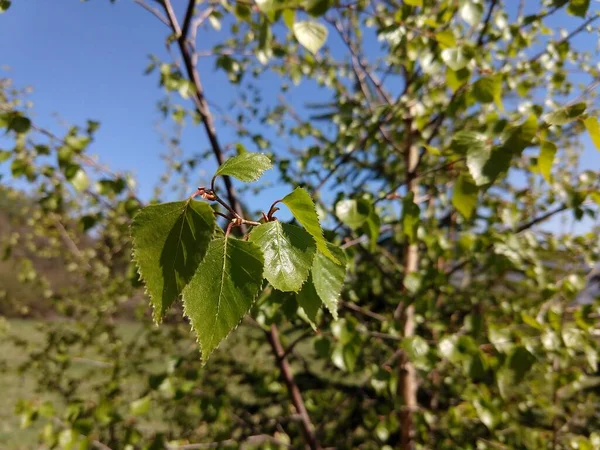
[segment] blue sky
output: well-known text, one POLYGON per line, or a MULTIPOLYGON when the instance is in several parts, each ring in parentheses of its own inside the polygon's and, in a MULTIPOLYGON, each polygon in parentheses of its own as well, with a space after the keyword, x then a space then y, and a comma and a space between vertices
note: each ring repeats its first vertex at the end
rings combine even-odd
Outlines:
MULTIPOLYGON (((169 59, 163 46, 167 28, 154 17, 129 0, 122 0, 113 5, 107 0, 93 0, 83 3, 76 0, 16 0, 8 12, 0 16, 0 64, 10 67, 9 71, 1 71, 0 75, 12 77, 18 86, 33 86, 34 122, 52 130, 59 127, 54 112, 70 124, 83 124, 87 118, 101 121, 101 126, 92 149, 106 165, 116 170, 132 170, 138 179, 139 195, 148 199, 164 168, 160 155, 167 151, 153 125, 159 117, 155 103, 164 96, 155 75, 144 76, 143 72, 148 62, 148 55, 152 53, 165 60, 169 59)), ((240 92, 230 85, 223 74, 214 71, 214 59, 201 60, 200 70, 208 98, 225 108, 240 92)), ((187 126, 181 143, 187 155, 204 151, 209 147, 202 128, 187 126)), ((581 168, 599 169, 600 165, 600 152, 596 151, 585 137, 586 150, 581 162, 581 168)), ((210 48, 211 43, 226 37, 226 27, 220 32, 204 32, 201 36, 202 48, 210 48)), ((319 99, 319 90, 309 85, 294 93, 294 97, 302 100, 319 99)), ((221 143, 229 143, 235 138, 226 127, 218 126, 221 143)), ((548 24, 570 28, 572 24, 563 17, 553 18, 548 24)), ((284 191, 278 187, 263 195, 270 199, 277 198, 284 191)), ((274 100, 279 91, 273 89, 262 92, 265 98, 274 100)), ((200 169, 209 176, 215 168, 211 163, 200 169)), ((535 12, 536 5, 529 1, 526 6, 535 12)), ((592 48, 597 42, 578 42, 592 48)), ((175 5, 183 6, 184 1, 174 0, 175 5)), ((200 175, 193 183, 205 181, 200 175)), ((286 145, 280 139, 275 145, 286 145)), ((336 44, 331 37, 329 43, 336 44)))

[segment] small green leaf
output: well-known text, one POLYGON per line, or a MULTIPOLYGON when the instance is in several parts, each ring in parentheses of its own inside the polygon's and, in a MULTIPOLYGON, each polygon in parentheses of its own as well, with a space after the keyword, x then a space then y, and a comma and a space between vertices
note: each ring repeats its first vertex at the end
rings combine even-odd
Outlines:
POLYGON ((263 12, 272 23, 275 19, 275 14, 277 10, 277 6, 274 0, 256 0, 256 4, 261 12, 263 12))
POLYGON ((441 53, 441 57, 448 67, 454 71, 458 71, 466 67, 471 58, 463 48, 445 48, 441 53))
POLYGON ((260 249, 256 244, 227 236, 214 238, 209 246, 204 259, 183 291, 184 312, 189 318, 200 345, 203 363, 207 361, 210 355, 224 338, 237 326, 251 307, 262 286, 264 258, 260 249))
POLYGON ((83 169, 79 169, 75 174, 70 180, 76 190, 80 192, 84 191, 88 188, 90 183, 87 175, 83 169))
POLYGON ((130 403, 130 413, 136 416, 141 416, 146 414, 150 409, 151 404, 151 400, 150 396, 145 396, 141 398, 134 401, 130 403))
POLYGON ((598 150, 600 150, 600 126, 596 117, 589 117, 584 120, 584 124, 590 136, 593 143, 598 150))
POLYGON ((469 176, 463 174, 459 176, 454 186, 452 199, 452 203, 457 209, 466 219, 470 218, 475 208, 477 202, 478 190, 477 186, 472 181, 469 176))
POLYGON ((547 182, 551 182, 551 172, 555 156, 557 152, 557 146, 551 142, 547 141, 543 141, 540 146, 540 153, 538 159, 538 167, 542 175, 547 182))
POLYGON ((134 218, 131 229, 133 245, 133 257, 137 264, 141 277, 144 281, 154 309, 154 319, 158 322, 176 299, 193 276, 207 251, 209 243, 212 238, 216 222, 212 208, 205 203, 189 200, 144 207, 134 218))
POLYGON ((332 5, 332 0, 308 0, 306 7, 306 12, 310 15, 314 17, 319 17, 324 15, 329 9, 332 5))
POLYGON ((326 26, 314 21, 300 21, 293 24, 293 32, 300 44, 312 53, 316 54, 324 44, 327 38, 328 32, 326 26))
POLYGON ((364 199, 346 199, 338 202, 335 207, 335 211, 336 215, 343 223, 347 225, 353 230, 360 228, 367 220, 371 212, 371 205, 364 199))
POLYGON ((288 28, 288 29, 293 30, 294 23, 295 19, 295 10, 291 9, 285 9, 282 14, 282 17, 285 24, 288 28))
POLYGON ((470 173, 477 185, 480 186, 489 183, 493 180, 488 172, 488 162, 490 159, 492 150, 482 141, 480 145, 473 145, 467 152, 467 158, 466 163, 470 173))
POLYGON ((440 48, 444 49, 451 48, 456 46, 456 40, 454 34, 451 30, 445 30, 435 34, 435 39, 440 44, 440 48))
POLYGON ((254 242, 262 250, 265 259, 264 276, 272 286, 281 291, 288 291, 298 292, 308 277, 312 266, 316 250, 315 241, 307 231, 294 225, 273 221, 261 225, 253 229, 249 237, 250 242, 254 242))
POLYGON ((315 206, 308 192, 302 188, 299 187, 282 199, 282 201, 290 210, 296 219, 311 235, 315 240, 318 250, 333 261, 339 263, 328 248, 326 239, 324 239, 322 230, 319 221, 315 206))
POLYGON ((7 0, 0 0, 0 14, 5 12, 11 5, 11 1, 7 0))
POLYGON ((481 78, 474 83, 473 88, 473 93, 476 99, 481 103, 486 104, 495 102, 500 107, 502 104, 501 100, 502 92, 502 82, 500 76, 487 76, 481 78))
POLYGON ((403 198, 402 223, 402 230, 410 242, 414 242, 416 240, 418 227, 420 223, 420 209, 418 205, 414 203, 414 194, 411 192, 403 198))
POLYGON ((586 104, 582 102, 576 104, 558 109, 556 111, 549 113, 544 116, 544 121, 551 125, 563 125, 571 122, 577 119, 581 115, 585 112, 586 108, 586 104))
POLYGON ((404 4, 415 7, 422 7, 423 5, 423 0, 404 0, 404 4))
POLYGON ((581 17, 585 17, 588 10, 590 4, 590 0, 570 0, 569 4, 567 8, 568 13, 577 16, 581 17))
POLYGON ((460 9, 460 15, 463 20, 472 26, 478 25, 481 21, 484 10, 482 5, 473 1, 467 0, 460 9))
POLYGON ((220 166, 214 176, 231 176, 243 182, 252 182, 258 180, 266 170, 268 170, 272 168, 271 160, 265 155, 260 153, 248 153, 250 152, 240 154, 229 159, 220 166))
POLYGON ((318 251, 315 257, 311 273, 312 282, 319 297, 330 312, 336 321, 338 317, 337 309, 338 299, 341 293, 345 277, 347 263, 346 256, 342 249, 332 244, 328 243, 328 247, 330 251, 341 264, 336 264, 329 258, 318 251))

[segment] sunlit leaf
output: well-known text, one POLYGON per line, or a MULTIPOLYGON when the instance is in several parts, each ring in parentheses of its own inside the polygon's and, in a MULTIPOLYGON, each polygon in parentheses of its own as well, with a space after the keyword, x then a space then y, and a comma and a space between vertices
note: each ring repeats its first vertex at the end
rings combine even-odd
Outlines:
POLYGON ((245 182, 250 182, 258 180, 265 171, 272 168, 271 160, 266 155, 258 153, 248 153, 250 152, 237 155, 224 162, 216 171, 215 176, 231 176, 245 182))
POLYGON ((179 296, 196 271, 206 253, 215 228, 215 220, 212 208, 206 203, 190 200, 178 202, 146 206, 134 218, 131 229, 133 245, 133 256, 145 285, 154 309, 154 320, 159 321, 172 304, 179 296))
POLYGON ((293 32, 300 44, 312 53, 316 54, 324 44, 327 38, 328 32, 326 26, 314 21, 300 21, 293 24, 293 32))
POLYGON ((543 141, 540 146, 540 153, 538 159, 538 167, 545 180, 549 182, 551 181, 551 172, 557 150, 556 145, 551 142, 547 141, 543 141))
POLYGON ((471 217, 477 203, 478 191, 477 187, 467 175, 460 175, 454 186, 452 199, 452 203, 463 216, 467 219, 471 217))
POLYGON ((253 229, 248 239, 254 243, 262 250, 265 259, 264 276, 272 286, 281 291, 299 291, 305 281, 309 276, 316 250, 315 241, 307 231, 294 225, 274 221, 263 224, 253 229))
POLYGON ((204 259, 183 291, 184 314, 189 317, 200 346, 203 362, 207 361, 210 355, 223 339, 235 328, 250 309, 262 286, 264 258, 260 249, 255 243, 240 240, 229 236, 222 236, 211 241, 204 259))

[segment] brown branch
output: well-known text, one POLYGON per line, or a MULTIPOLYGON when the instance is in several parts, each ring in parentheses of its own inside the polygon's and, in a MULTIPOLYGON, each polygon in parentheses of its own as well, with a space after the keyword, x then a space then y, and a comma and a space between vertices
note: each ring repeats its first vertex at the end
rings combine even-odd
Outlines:
POLYGON ((483 40, 488 29, 491 17, 493 13, 493 11, 495 7, 498 2, 498 0, 492 0, 487 14, 485 19, 484 20, 484 24, 477 41, 477 46, 482 46, 484 42, 483 40))
POLYGON ((184 41, 186 40, 189 32, 191 22, 194 15, 195 3, 197 2, 194 0, 189 0, 184 19, 182 27, 180 39, 184 41))
MULTIPOLYGON (((163 5, 173 31, 178 38, 177 42, 184 62, 188 78, 194 85, 196 93, 193 97, 195 106, 203 124, 211 145, 211 149, 219 165, 223 164, 225 160, 223 152, 219 142, 211 113, 205 97, 203 88, 199 74, 193 62, 193 58, 189 48, 186 44, 185 39, 182 35, 181 28, 171 5, 170 0, 164 0, 163 5)), ((243 212, 232 184, 229 177, 223 177, 229 203, 232 208, 242 217, 243 212)), ((190 0, 190 3, 195 3, 195 0, 190 0)), ((245 232, 244 227, 241 231, 245 232)))
POLYGON ((158 9, 151 6, 141 0, 134 0, 135 2, 136 3, 148 11, 156 17, 167 26, 171 26, 167 18, 163 15, 162 15, 158 9))
POLYGON ((303 401, 302 396, 293 376, 290 365, 285 357, 285 352, 280 341, 278 329, 275 325, 272 325, 269 331, 265 332, 270 343, 282 376, 286 385, 291 400, 296 410, 300 416, 300 422, 305 441, 311 450, 316 450, 321 448, 316 438, 313 426, 303 401))
MULTIPOLYGON (((223 152, 218 140, 214 123, 204 92, 198 71, 194 63, 193 56, 186 41, 169 0, 163 0, 163 5, 171 27, 177 38, 178 45, 181 53, 189 80, 193 82, 196 92, 193 98, 197 111, 201 118, 213 152, 218 164, 222 164, 224 160, 223 152)), ((292 402, 300 415, 303 433, 305 439, 311 450, 316 450, 320 449, 310 418, 306 409, 299 389, 295 381, 287 360, 282 357, 285 353, 281 344, 277 327, 273 324, 267 335, 288 390, 292 402)), ((230 206, 241 218, 244 214, 229 177, 223 177, 230 206)), ((242 233, 246 233, 246 225, 242 222, 240 226, 242 233)), ((188 10, 193 9, 193 5, 188 4, 188 10)), ((189 2, 195 4, 195 0, 189 0, 189 2)))

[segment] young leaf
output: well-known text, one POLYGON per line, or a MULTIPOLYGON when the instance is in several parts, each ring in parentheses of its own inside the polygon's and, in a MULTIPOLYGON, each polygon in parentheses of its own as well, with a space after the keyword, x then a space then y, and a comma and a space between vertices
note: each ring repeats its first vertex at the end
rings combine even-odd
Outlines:
POLYGON ((420 219, 420 209, 418 205, 414 203, 414 194, 411 192, 405 196, 403 200, 402 221, 403 232, 408 238, 409 242, 413 242, 416 238, 420 219))
POLYGON ((462 48, 445 48, 441 53, 441 57, 448 67, 454 71, 458 71, 462 69, 467 65, 471 58, 462 48))
POLYGON ((336 215, 344 224, 348 225, 351 229, 355 230, 361 227, 367 220, 371 212, 371 206, 365 199, 346 199, 338 202, 335 207, 335 211, 336 215))
POLYGON ((541 143, 540 149, 540 153, 538 159, 538 167, 542 175, 547 182, 551 182, 551 171, 554 160, 557 150, 556 145, 549 141, 545 141, 541 143))
POLYGON ((460 154, 471 152, 476 152, 484 149, 487 138, 484 134, 470 131, 460 131, 453 136, 450 146, 453 151, 460 154))
POLYGON ((183 291, 184 312, 190 320, 200 345, 203 363, 207 361, 210 355, 223 339, 235 328, 250 309, 262 286, 264 260, 260 248, 253 243, 244 241, 224 235, 211 241, 205 257, 197 269, 193 277, 183 291))
POLYGON ((498 107, 502 106, 501 98, 502 94, 502 82, 500 76, 487 76, 481 78, 474 83, 473 88, 473 93, 478 102, 486 104, 495 102, 498 107))
POLYGON ((341 293, 346 272, 346 264, 347 266, 346 256, 342 249, 337 246, 327 243, 329 250, 333 253, 340 264, 336 264, 329 258, 318 252, 315 257, 311 273, 312 282, 319 297, 336 320, 338 319, 337 307, 338 299, 341 293))
POLYGON ((569 4, 567 8, 568 13, 577 16, 581 17, 585 17, 590 4, 590 0, 570 0, 569 4))
POLYGON ((242 153, 227 160, 218 168, 215 174, 215 177, 220 175, 225 176, 231 176, 243 182, 250 182, 257 181, 262 175, 264 171, 272 168, 271 160, 265 155, 260 153, 242 153))
POLYGON ((467 0, 460 9, 460 15, 469 25, 474 26, 480 23, 483 13, 483 6, 480 4, 470 0, 467 0))
POLYGON ((587 130, 590 135, 592 141, 598 150, 600 150, 600 126, 596 117, 589 117, 584 120, 584 124, 587 130))
POLYGON ((562 125, 566 124, 575 120, 582 114, 583 114, 586 108, 586 104, 582 102, 576 104, 558 109, 556 111, 549 113, 544 116, 544 121, 550 125, 562 125))
POLYGON ((464 175, 460 175, 454 186, 452 199, 452 203, 463 216, 468 220, 471 216, 477 203, 478 190, 477 186, 472 182, 468 176, 464 175))
POLYGON ((166 311, 179 296, 183 289, 191 279, 206 253, 213 234, 216 222, 212 208, 208 204, 190 200, 185 201, 146 206, 134 217, 131 229, 133 245, 133 257, 138 266, 140 276, 144 281, 154 309, 154 318, 158 323, 166 311))
POLYGON ((298 292, 308 277, 313 263, 316 249, 315 242, 311 235, 302 228, 289 224, 274 221, 263 224, 253 229, 249 237, 250 242, 254 242, 262 250, 265 259, 264 276, 272 286, 281 291, 289 291, 298 292))
POLYGON ((307 191, 299 187, 282 199, 282 202, 287 206, 298 221, 311 235, 314 239, 318 250, 333 261, 339 263, 335 257, 330 251, 327 246, 327 242, 324 238, 313 201, 307 191))
POLYGON ((493 151, 488 146, 483 145, 479 146, 472 146, 467 152, 466 164, 472 177, 477 185, 480 186, 489 183, 494 180, 490 176, 487 165, 493 151))
POLYGON ((299 43, 313 54, 316 54, 326 41, 328 33, 327 28, 323 25, 314 21, 300 21, 293 24, 293 32, 299 43))

